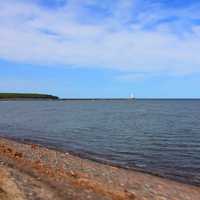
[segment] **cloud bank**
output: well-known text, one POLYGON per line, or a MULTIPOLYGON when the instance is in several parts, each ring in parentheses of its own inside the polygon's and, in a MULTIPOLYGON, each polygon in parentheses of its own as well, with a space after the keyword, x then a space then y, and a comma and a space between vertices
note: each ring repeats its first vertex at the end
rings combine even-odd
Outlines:
POLYGON ((65 1, 61 0, 53 1, 45 4, 45 1, 15 0, 0 1, 0 59, 17 62, 41 65, 45 65, 73 67, 110 68, 116 70, 121 70, 130 72, 147 73, 149 72, 175 74, 184 74, 200 72, 200 15, 199 13, 200 3, 177 6, 173 7, 163 3, 155 3, 158 1, 130 0, 103 1, 93 0, 71 0, 65 1))

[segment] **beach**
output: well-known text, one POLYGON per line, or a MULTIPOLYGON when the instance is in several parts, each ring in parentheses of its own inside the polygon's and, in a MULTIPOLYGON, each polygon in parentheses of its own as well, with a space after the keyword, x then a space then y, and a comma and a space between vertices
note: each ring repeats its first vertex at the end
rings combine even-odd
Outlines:
POLYGON ((114 199, 118 200, 123 199, 150 200, 200 200, 200 188, 195 186, 185 184, 162 178, 133 170, 127 170, 99 163, 85 159, 83 159, 65 152, 61 152, 53 150, 34 144, 26 144, 3 138, 0 138, 0 199, 4 200, 33 199, 56 199, 60 200, 65 199, 114 199))

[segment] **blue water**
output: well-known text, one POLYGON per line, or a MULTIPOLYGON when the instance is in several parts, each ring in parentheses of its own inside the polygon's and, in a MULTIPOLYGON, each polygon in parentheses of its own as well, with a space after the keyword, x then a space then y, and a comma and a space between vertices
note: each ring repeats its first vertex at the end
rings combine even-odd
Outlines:
POLYGON ((0 102, 0 135, 38 143, 61 150, 73 152, 85 157, 130 168, 143 170, 148 172, 191 184, 200 185, 200 100, 126 100, 122 101, 8 101, 0 102))

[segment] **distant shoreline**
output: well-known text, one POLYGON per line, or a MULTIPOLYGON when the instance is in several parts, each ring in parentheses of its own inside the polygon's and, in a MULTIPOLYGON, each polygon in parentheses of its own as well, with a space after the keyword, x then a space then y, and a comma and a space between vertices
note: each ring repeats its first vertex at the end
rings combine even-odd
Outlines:
POLYGON ((0 93, 0 100, 30 100, 28 99, 35 100, 41 99, 50 100, 48 99, 52 100, 55 100, 60 99, 56 96, 47 94, 27 93, 0 93))
POLYGON ((62 98, 58 100, 63 101, 69 101, 76 100, 74 101, 78 100, 93 101, 109 100, 111 101, 114 100, 134 100, 136 99, 128 98, 63 98, 62 100, 62 98))
POLYGON ((71 97, 67 98, 61 98, 57 96, 49 94, 37 93, 1 93, 0 91, 0 101, 26 101, 31 100, 29 101, 42 100, 48 100, 67 101, 126 101, 145 100, 150 100, 154 101, 165 100, 173 101, 174 100, 200 100, 200 98, 164 98, 166 97, 160 98, 151 98, 153 97, 145 98, 141 98, 131 97, 133 98, 127 97, 108 97, 110 98, 104 97, 98 97, 94 98, 90 97, 82 98, 71 97))

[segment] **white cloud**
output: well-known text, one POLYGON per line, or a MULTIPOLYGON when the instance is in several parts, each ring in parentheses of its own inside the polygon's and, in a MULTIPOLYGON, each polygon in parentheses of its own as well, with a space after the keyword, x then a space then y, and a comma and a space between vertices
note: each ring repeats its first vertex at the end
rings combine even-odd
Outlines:
POLYGON ((0 2, 0 58, 3 59, 25 63, 56 65, 83 67, 100 67, 121 70, 145 72, 165 72, 174 74, 185 73, 183 74, 198 72, 200 71, 200 59, 199 55, 200 49, 200 26, 190 23, 188 28, 179 27, 180 24, 184 25, 185 17, 189 16, 191 19, 199 17, 195 7, 191 7, 188 9, 182 9, 176 12, 172 9, 165 10, 161 8, 159 4, 151 5, 141 8, 141 12, 138 12, 137 0, 135 1, 135 5, 128 1, 121 0, 113 9, 107 5, 101 5, 104 9, 108 8, 109 15, 98 19, 92 19, 93 15, 92 11, 84 10, 86 5, 94 6, 94 1, 89 0, 85 1, 78 0, 74 1, 70 0, 66 6, 55 9, 48 9, 35 4, 24 1, 17 0, 15 1, 10 0, 0 2), (151 22, 155 23, 160 19, 164 19, 171 16, 177 16, 183 21, 179 24, 163 23, 158 25, 152 29, 144 29, 145 25, 151 22), (131 24, 131 20, 136 22, 131 24))

